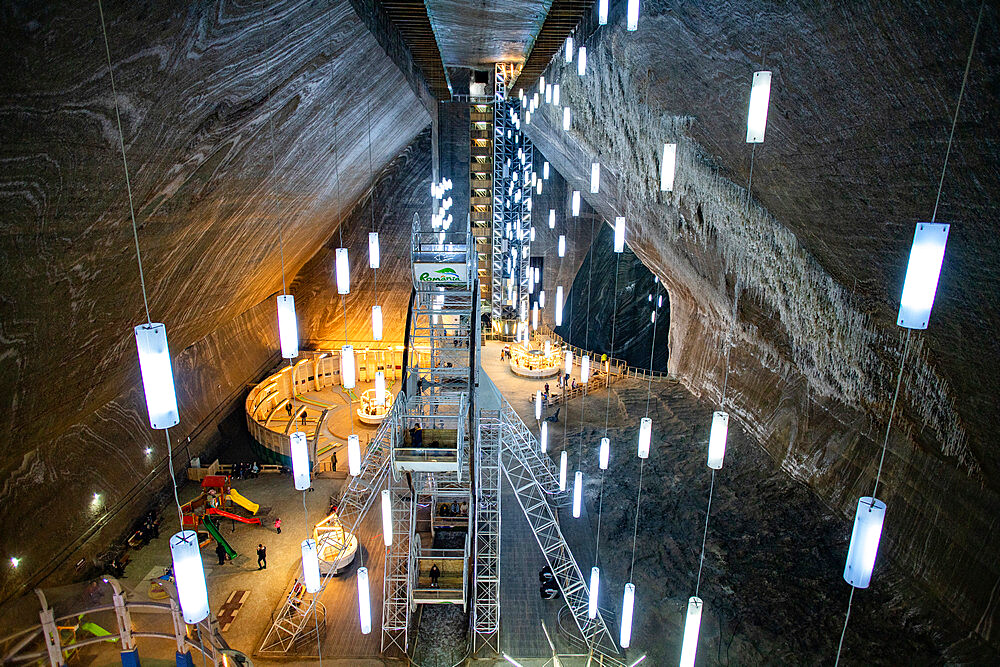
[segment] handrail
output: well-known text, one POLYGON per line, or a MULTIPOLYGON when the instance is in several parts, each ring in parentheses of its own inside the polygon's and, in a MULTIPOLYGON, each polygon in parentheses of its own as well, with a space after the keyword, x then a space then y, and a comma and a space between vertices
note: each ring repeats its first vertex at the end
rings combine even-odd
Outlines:
MULTIPOLYGON (((614 374, 624 377, 631 377, 639 379, 677 379, 670 371, 650 371, 650 369, 631 366, 624 360, 609 355, 608 360, 610 374, 614 374)), ((602 358, 597 353, 568 343, 562 336, 558 334, 548 325, 543 323, 531 335, 536 338, 547 336, 558 340, 562 346, 577 355, 587 354, 593 360, 602 358)))

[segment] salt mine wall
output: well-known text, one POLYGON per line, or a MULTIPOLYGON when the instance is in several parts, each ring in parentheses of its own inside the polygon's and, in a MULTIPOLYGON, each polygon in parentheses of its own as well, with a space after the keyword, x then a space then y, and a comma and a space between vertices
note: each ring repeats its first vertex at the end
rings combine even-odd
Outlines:
MULTIPOLYGON (((431 118, 406 80, 346 0, 332 3, 280 2, 261 8, 206 1, 193 3, 105 2, 104 9, 152 320, 167 324, 182 423, 170 431, 179 459, 197 455, 210 441, 216 422, 273 360, 277 349, 274 295, 283 289, 277 232, 282 228, 285 278, 289 281, 327 239, 369 184, 369 159, 376 172, 405 149, 431 118)), ((145 414, 132 328, 145 320, 111 87, 97 7, 91 4, 26 2, 4 8, 1 25, 9 46, 3 50, 0 196, 8 225, 2 243, 3 425, 0 437, 0 539, 4 555, 23 558, 20 569, 0 575, 0 600, 22 592, 50 573, 65 579, 79 559, 92 559, 126 528, 154 492, 167 484, 164 434, 151 431, 145 414)))
MULTIPOLYGON (((642 29, 626 37, 621 21, 590 37, 587 77, 557 59, 545 74, 573 110, 573 128, 563 133, 556 111, 544 106, 524 128, 532 142, 605 219, 626 215, 628 245, 664 283, 670 296, 669 368, 695 393, 718 404, 727 385, 724 406, 789 475, 811 486, 843 519, 845 545, 857 497, 871 493, 903 348, 903 335, 893 322, 914 223, 930 218, 960 76, 978 5, 874 5, 837 21, 817 5, 746 7, 744 23, 726 2, 672 8, 663 3, 643 3, 642 29), (763 60, 774 76, 766 142, 756 148, 752 190, 748 199, 750 148, 744 143, 748 82, 763 60), (664 142, 678 142, 677 179, 673 193, 659 193, 659 156, 664 142), (602 162, 601 193, 592 196, 587 189, 591 161, 602 162), (883 53, 903 49, 907 55, 887 63, 883 53), (932 34, 922 27, 929 16, 936 24, 932 34), (732 346, 727 379, 726 347, 732 346)), ((1000 505, 990 423, 996 419, 997 346, 986 323, 996 320, 997 295, 985 286, 998 254, 997 240, 983 221, 996 218, 995 150, 978 136, 996 136, 996 101, 984 57, 974 62, 937 220, 955 222, 930 329, 913 336, 878 494, 889 506, 880 552, 951 609, 960 622, 996 646, 1000 539, 993 527, 1000 505)), ((987 10, 980 38, 996 39, 996 14, 987 10)))

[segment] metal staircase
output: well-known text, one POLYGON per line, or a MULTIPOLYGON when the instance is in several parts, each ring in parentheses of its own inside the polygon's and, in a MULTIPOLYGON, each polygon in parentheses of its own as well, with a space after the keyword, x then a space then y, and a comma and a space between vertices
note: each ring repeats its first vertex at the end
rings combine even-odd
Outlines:
POLYGON ((499 485, 500 479, 500 453, 501 433, 504 427, 499 415, 486 417, 484 412, 480 414, 476 472, 474 593, 475 599, 473 610, 473 654, 477 653, 484 647, 499 654, 500 603, 501 501, 499 485))
POLYGON ((537 439, 506 399, 501 398, 500 419, 506 430, 505 447, 511 450, 519 458, 525 461, 528 466, 534 471, 535 478, 547 495, 554 496, 557 503, 561 505, 566 501, 568 496, 567 492, 559 490, 559 470, 551 458, 541 452, 540 444, 537 439))

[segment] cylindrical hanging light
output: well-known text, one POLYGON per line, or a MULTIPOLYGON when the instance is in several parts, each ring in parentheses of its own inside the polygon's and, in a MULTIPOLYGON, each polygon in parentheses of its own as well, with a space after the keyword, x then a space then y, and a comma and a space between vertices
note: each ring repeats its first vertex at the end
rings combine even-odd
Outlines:
POLYGON ((293 296, 287 294, 277 295, 277 311, 281 352, 282 357, 290 359, 298 356, 298 339, 297 324, 293 296))
POLYGON ((582 510, 582 471, 576 471, 574 478, 573 504, 572 508, 573 516, 575 518, 579 518, 582 510))
MULTIPOLYGON (((553 89, 552 104, 557 107, 560 106, 560 84, 554 84, 553 89)), ((547 179, 548 177, 546 174, 545 178, 547 179)))
POLYGON ((301 550, 303 577, 303 581, 306 591, 310 593, 316 593, 320 591, 321 587, 321 582, 316 541, 312 539, 306 539, 301 542, 301 550))
POLYGON ((347 389, 354 388, 356 384, 355 361, 353 346, 349 345, 344 345, 341 350, 341 372, 342 386, 347 389))
POLYGON ((384 371, 376 371, 375 376, 375 397, 374 404, 377 406, 385 406, 386 402, 386 384, 384 371))
POLYGON ((381 508, 382 526, 384 545, 387 547, 392 545, 393 538, 392 517, 392 511, 390 493, 388 489, 381 490, 381 508))
POLYGON ((351 476, 355 476, 360 475, 361 463, 360 440, 358 434, 352 434, 348 436, 348 456, 349 472, 351 476))
POLYGON ((615 217, 614 234, 614 253, 623 253, 625 242, 625 217, 615 217))
POLYGON ((539 307, 544 308, 545 306, 545 293, 544 289, 539 291, 538 299, 538 303, 539 307))
POLYGON ((563 302, 563 290, 562 286, 557 286, 556 294, 555 313, 555 322, 556 326, 562 326, 563 302))
POLYGON ((545 87, 545 103, 551 104, 552 100, 552 85, 548 83, 545 87))
POLYGON ((544 342, 544 352, 545 356, 549 355, 551 351, 551 342, 548 338, 544 342))
POLYGON ((335 252, 336 270, 336 278, 338 294, 348 294, 350 291, 350 275, 348 255, 348 250, 345 248, 337 248, 335 252))
POLYGON ((601 438, 599 454, 599 468, 602 470, 606 470, 609 464, 610 448, 610 442, 608 437, 601 438))
POLYGON ((560 258, 565 256, 566 242, 565 235, 559 235, 558 240, 558 244, 557 251, 560 258))
POLYGON ((899 326, 914 329, 926 329, 935 296, 946 247, 950 224, 917 223, 904 281, 897 321, 899 326))
POLYGON ((572 194, 572 198, 571 211, 573 217, 579 216, 580 212, 580 208, 581 196, 579 191, 574 190, 572 194))
POLYGON ((208 595, 199 543, 196 531, 190 530, 183 530, 171 536, 170 547, 174 577, 184 621, 189 624, 195 624, 206 618, 209 613, 208 595))
POLYGON ((714 411, 710 434, 707 466, 717 470, 722 468, 726 448, 729 414, 723 411, 714 411))
POLYGON ((571 374, 573 367, 573 354, 571 350, 566 350, 564 360, 565 358, 565 372, 567 375, 571 374))
POLYGON ((542 394, 541 390, 537 390, 535 398, 535 414, 536 420, 540 420, 542 413, 542 394))
POLYGON ((548 224, 550 229, 553 229, 555 226, 555 209, 549 209, 549 213, 548 224))
POLYGON ((651 418, 643 417, 640 421, 640 426, 638 438, 638 457, 644 459, 648 458, 650 449, 652 422, 651 418))
POLYGON ((588 593, 588 618, 595 619, 598 607, 600 572, 598 567, 594 566, 591 571, 590 582, 590 587, 588 593))
POLYGON ((568 457, 567 453, 564 449, 560 454, 560 469, 559 488, 561 492, 566 490, 567 475, 568 457))
MULTIPOLYGON (((543 176, 542 176, 544 180, 549 180, 549 175, 550 165, 548 161, 544 161, 543 164, 543 176)), ((557 83, 554 89, 554 95, 555 95, 559 87, 557 83)))
POLYGON ((290 439, 290 449, 293 474, 294 489, 301 491, 306 491, 311 487, 310 478, 310 473, 307 438, 306 434, 302 432, 296 432, 291 434, 290 439))
MULTIPOLYGON (((535 227, 532 225, 529 230, 529 238, 530 242, 535 242, 536 232, 535 227)), ((539 186, 541 186, 541 181, 539 181, 539 186)))
POLYGON ((622 648, 628 648, 630 645, 634 606, 635 586, 630 582, 625 585, 623 598, 620 629, 620 638, 619 643, 622 648))
POLYGON ((371 308, 371 314, 373 334, 373 341, 381 341, 383 338, 383 315, 381 306, 376 305, 371 308))
POLYGON ((369 250, 370 268, 377 269, 380 267, 380 255, 379 238, 377 232, 370 232, 368 237, 369 245, 369 250))
POLYGON ((599 0, 598 7, 598 25, 606 25, 608 21, 608 7, 609 3, 608 0, 599 0))
POLYGON ((585 46, 580 46, 578 50, 578 75, 583 76, 586 74, 587 55, 587 50, 585 46))
POLYGON ((694 667, 696 655, 701 622, 703 602, 700 598, 693 596, 689 598, 682 643, 682 650, 679 665, 682 667, 694 667))
POLYGON ((749 106, 746 139, 746 143, 762 143, 764 139, 768 109, 771 79, 771 71, 758 71, 753 74, 749 106))
POLYGON ((372 624, 371 617, 371 612, 368 569, 360 566, 357 572, 358 597, 360 626, 362 634, 366 635, 370 633, 372 624))
POLYGON ((163 323, 146 323, 134 328, 143 387, 150 425, 155 429, 166 429, 179 423, 179 418, 173 377, 165 327, 163 323))
POLYGON ((628 0, 627 5, 627 31, 633 31, 637 30, 637 26, 639 14, 639 0, 628 0))
POLYGON ((547 422, 542 421, 541 425, 540 434, 540 448, 542 452, 546 452, 547 450, 548 431, 547 426, 547 422))
POLYGON ((676 165, 676 151, 677 145, 674 143, 664 143, 661 162, 660 183, 660 191, 672 191, 674 185, 676 165))
POLYGON ((589 378, 590 358, 588 354, 583 354, 581 360, 581 383, 586 384, 589 378))
POLYGON ((590 193, 598 193, 600 185, 600 162, 593 162, 592 165, 590 188, 590 193))
POLYGON ((534 302, 532 309, 532 329, 537 331, 538 325, 539 314, 538 309, 538 302, 534 302))
POLYGON ((869 586, 883 527, 886 506, 885 502, 869 497, 863 497, 859 499, 843 577, 848 583, 857 588, 865 588, 869 586))
POLYGON ((571 112, 569 106, 565 106, 563 109, 563 131, 569 131, 571 123, 571 112))
POLYGON ((574 40, 572 36, 567 36, 565 43, 565 63, 571 63, 573 59, 574 50, 574 40))

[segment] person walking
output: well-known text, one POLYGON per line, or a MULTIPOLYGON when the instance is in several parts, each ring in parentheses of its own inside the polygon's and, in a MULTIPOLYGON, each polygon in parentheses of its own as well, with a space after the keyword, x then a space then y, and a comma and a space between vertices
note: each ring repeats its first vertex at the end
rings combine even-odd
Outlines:
POLYGON ((227 554, 225 549, 221 542, 218 542, 215 551, 218 558, 218 563, 220 566, 225 564, 227 554))
POLYGON ((276 531, 277 534, 281 534, 281 522, 280 518, 276 518, 274 522, 274 527, 276 531))
POLYGON ((431 588, 439 588, 438 580, 440 575, 440 570, 436 564, 432 564, 429 574, 431 579, 431 588))
POLYGON ((335 473, 337 470, 337 457, 335 451, 332 455, 331 459, 332 465, 332 469, 335 473))
POLYGON ((258 570, 262 569, 266 569, 266 548, 262 544, 258 544, 257 553, 258 566, 258 570))
POLYGON ((303 410, 301 414, 301 426, 305 426, 307 422, 307 411, 303 410))

